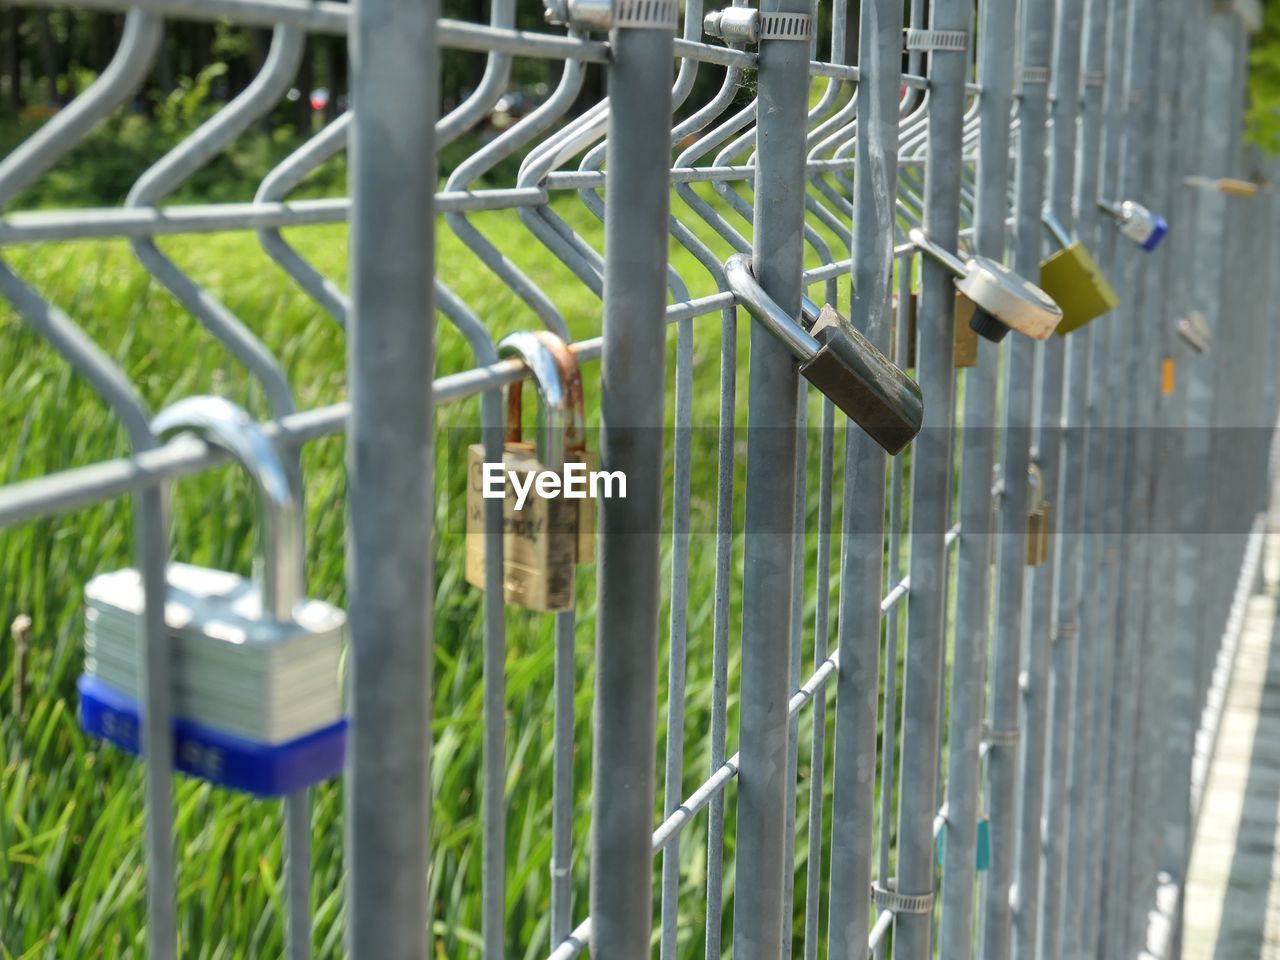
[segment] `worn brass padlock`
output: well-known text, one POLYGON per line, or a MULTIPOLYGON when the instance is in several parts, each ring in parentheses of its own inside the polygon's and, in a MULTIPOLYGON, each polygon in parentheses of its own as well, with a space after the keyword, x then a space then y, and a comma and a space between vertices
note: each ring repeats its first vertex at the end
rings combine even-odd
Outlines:
POLYGON ((574 355, 562 339, 546 331, 511 334, 498 344, 501 356, 520 356, 532 372, 538 396, 539 422, 536 445, 523 441, 521 420, 522 380, 516 380, 507 389, 507 436, 501 465, 487 464, 483 444, 469 447, 465 578, 473 585, 483 588, 485 548, 484 505, 486 491, 503 498, 503 587, 505 600, 539 611, 568 610, 575 605, 576 566, 594 559, 595 504, 589 486, 597 461, 585 448, 585 409, 582 378, 574 355), (541 475, 549 473, 560 474, 556 490, 547 496, 539 487, 541 475), (578 492, 572 487, 574 476, 582 483, 578 492))
POLYGON ((1243 198, 1251 198, 1256 196, 1259 190, 1259 184, 1253 181, 1234 178, 1212 178, 1204 176, 1189 176, 1183 179, 1185 185, 1192 188, 1214 190, 1228 196, 1243 198))
MULTIPOLYGON (((243 410, 220 398, 195 396, 162 411, 152 425, 156 433, 193 432, 226 451, 251 475, 264 510, 264 527, 254 579, 176 562, 167 566, 166 640, 172 647, 174 760, 176 768, 226 787, 264 796, 286 795, 342 772, 348 724, 343 715, 339 667, 346 617, 342 609, 304 597, 302 496, 296 472, 286 469, 265 433, 243 410)), ((140 753, 138 672, 144 593, 139 571, 129 569, 98 575, 86 585, 85 673, 79 680, 81 726, 133 753, 140 753)))
POLYGON ((1066 335, 1111 310, 1119 303, 1119 299, 1086 247, 1079 240, 1074 241, 1051 213, 1046 210, 1042 218, 1051 235, 1061 248, 1041 264, 1040 285, 1062 307, 1063 319, 1056 329, 1057 335, 1066 335))
POLYGON ((955 287, 976 307, 969 322, 972 330, 985 339, 995 342, 1002 340, 1012 329, 1034 339, 1043 341, 1052 333, 1062 319, 1062 310, 1045 291, 990 258, 975 255, 962 261, 958 256, 938 245, 922 229, 914 228, 908 232, 911 242, 923 252, 955 274, 955 287))
POLYGON ((761 322, 800 362, 798 371, 890 454, 898 454, 920 431, 923 421, 923 398, 918 385, 862 335, 829 304, 821 308, 804 297, 801 311, 808 328, 787 313, 765 293, 753 275, 749 259, 739 254, 726 261, 725 274, 729 288, 753 317, 761 322))
POLYGON ((1043 498, 1041 476, 1038 466, 1031 464, 1028 469, 1029 502, 1031 506, 1028 518, 1026 550, 1026 562, 1028 566, 1038 566, 1047 560, 1050 535, 1051 507, 1049 502, 1043 498))
MULTIPOLYGON (((978 361, 978 333, 971 325, 977 306, 958 289, 955 293, 955 314, 953 340, 953 366, 958 369, 975 367, 978 361)), ((907 343, 906 365, 909 370, 916 366, 916 353, 918 338, 917 316, 918 308, 918 295, 914 290, 909 294, 906 331, 907 343)), ((891 327, 890 356, 896 356, 897 312, 900 298, 895 294, 892 301, 893 322, 891 327)))

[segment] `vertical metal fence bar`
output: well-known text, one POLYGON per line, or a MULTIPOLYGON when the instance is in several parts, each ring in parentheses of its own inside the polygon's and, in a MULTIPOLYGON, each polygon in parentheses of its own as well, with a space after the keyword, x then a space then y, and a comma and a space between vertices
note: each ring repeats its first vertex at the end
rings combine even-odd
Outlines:
MULTIPOLYGON (((721 315, 720 392, 717 449, 717 500, 712 669, 712 696, 710 730, 710 773, 717 771, 726 759, 727 702, 734 511, 734 485, 737 334, 737 309, 732 307, 724 310, 721 315)), ((724 848, 724 793, 718 791, 708 807, 708 855, 706 905, 706 957, 718 959, 721 955, 724 848)))
POLYGON ((353 314, 348 332, 351 417, 348 451, 352 725, 347 794, 348 954, 355 959, 390 957, 423 960, 429 955, 427 885, 429 830, 433 580, 431 525, 434 511, 432 370, 434 330, 433 286, 422 264, 433 262, 435 165, 434 142, 439 60, 421 55, 436 45, 437 3, 408 0, 356 0, 350 41, 353 85, 351 266, 353 314))
MULTIPOLYGON (((991 562, 994 545, 992 481, 996 439, 999 348, 980 341, 978 365, 965 373, 959 509, 962 534, 959 544, 949 743, 949 752, 939 948, 942 960, 968 960, 973 954, 977 833, 982 772, 980 749, 990 625, 991 562)), ((1008 189, 1016 4, 1011 0, 984 0, 979 5, 979 38, 980 128, 975 178, 974 243, 977 252, 1001 261, 1005 256, 1007 235, 1008 189)))
MULTIPOLYGON (((684 720, 688 617, 689 534, 691 486, 692 403, 694 348, 692 320, 680 324, 677 340, 673 487, 671 585, 669 625, 669 648, 668 693, 663 810, 666 818, 673 814, 683 800, 684 720)), ((661 958, 676 958, 679 903, 679 840, 677 836, 662 853, 661 910, 661 958)))
MULTIPOLYGON (((847 422, 845 436, 838 639, 840 667, 836 681, 829 923, 829 957, 856 960, 866 956, 870 924, 871 860, 875 818, 875 768, 880 672, 881 601, 884 570, 885 455, 864 432, 847 422)), ((861 0, 858 25, 857 150, 855 157, 852 239, 854 253, 851 315, 875 346, 888 352, 892 320, 889 308, 894 261, 895 190, 898 148, 898 103, 901 68, 902 7, 898 0, 861 0)), ((893 736, 886 725, 884 751, 892 757, 893 736)), ((880 787, 885 794, 893 792, 887 778, 880 787)), ((896 665, 889 660, 885 668, 891 678, 896 665)))
POLYGON ((628 481, 628 497, 602 501, 599 553, 590 886, 593 956, 631 960, 649 957, 652 914, 652 825, 655 789, 658 631, 666 336, 664 322, 669 198, 671 79, 675 17, 669 27, 618 27, 611 32, 606 202, 603 346, 601 376, 601 469, 622 471, 628 481))
MULTIPOLYGON (((782 955, 784 860, 790 838, 784 835, 787 804, 794 804, 793 785, 787 781, 789 742, 788 713, 794 549, 791 508, 795 493, 797 374, 793 357, 766 329, 751 323, 743 594, 742 666, 740 684, 740 754, 733 955, 741 960, 772 960, 782 955)), ((805 135, 808 42, 770 39, 759 47, 753 259, 755 274, 768 295, 792 316, 799 316, 803 249, 805 135)), ((807 0, 769 0, 761 5, 761 13, 809 13, 807 0)))
MULTIPOLYGON (((936 858, 933 825, 938 808, 942 685, 946 642, 946 593, 949 565, 945 542, 951 496, 954 397, 953 338, 955 303, 953 277, 945 267, 926 258, 922 266, 918 320, 917 373, 926 401, 925 426, 913 444, 910 554, 911 588, 907 598, 908 642, 904 680, 902 751, 896 889, 903 896, 933 896, 936 858)), ((963 123, 969 55, 964 49, 931 50, 928 60, 929 94, 928 141, 926 149, 924 227, 943 248, 955 249, 958 242, 963 123)), ((894 919, 894 957, 919 960, 932 955, 933 907, 926 912, 898 912, 894 919)), ((964 0, 937 0, 930 6, 930 29, 971 34, 972 4, 964 0)))
MULTIPOLYGON (((1094 572, 1094 600, 1090 607, 1095 619, 1091 631, 1095 636, 1095 700, 1098 706, 1093 732, 1096 748, 1090 775, 1090 818, 1088 878, 1084 885, 1085 902, 1081 929, 1082 955, 1093 958, 1098 950, 1103 890, 1102 870, 1107 844, 1105 837, 1109 822, 1108 790, 1113 737, 1112 724, 1117 663, 1115 635, 1119 594, 1117 583, 1120 513, 1118 502, 1124 451, 1123 415, 1116 411, 1129 357, 1124 350, 1127 308, 1110 321, 1107 360, 1097 369, 1099 435, 1107 437, 1100 458, 1105 464, 1105 475, 1099 480, 1097 513, 1093 521, 1099 531, 1098 542, 1099 567, 1094 572)), ((1112 0, 1112 12, 1107 29, 1107 56, 1102 98, 1103 126, 1103 149, 1100 177, 1102 195, 1118 195, 1121 148, 1123 144, 1122 107, 1125 77, 1126 26, 1130 12, 1129 0, 1112 0)), ((1116 245, 1113 237, 1104 241, 1099 251, 1104 267, 1115 276, 1110 255, 1116 245)))
MULTIPOLYGON (((1116 709, 1111 726, 1114 746, 1109 796, 1108 836, 1103 904, 1103 956, 1121 958, 1133 950, 1130 896, 1133 890, 1130 873, 1134 828, 1132 798, 1139 785, 1134 771, 1138 763, 1139 701, 1143 678, 1142 660, 1146 634, 1145 590, 1149 558, 1148 537, 1150 514, 1150 416, 1148 362, 1150 339, 1149 297, 1135 249, 1114 244, 1116 258, 1113 267, 1126 297, 1128 329, 1121 339, 1127 362, 1122 374, 1123 389, 1116 408, 1121 417, 1123 481, 1112 499, 1122 511, 1119 578, 1122 597, 1115 635, 1119 664, 1116 673, 1116 709)), ((1132 0, 1128 26, 1124 105, 1124 154, 1119 182, 1121 195, 1148 202, 1154 49, 1152 42, 1154 4, 1147 0, 1132 0)))
MULTIPOLYGON (((1060 732, 1070 743, 1065 781, 1050 789, 1050 803, 1060 803, 1066 810, 1048 814, 1057 852, 1046 859, 1040 938, 1041 957, 1077 956, 1082 912, 1079 905, 1089 847, 1087 828, 1089 762, 1095 746, 1091 725, 1098 708, 1094 667, 1099 642, 1095 574, 1101 562, 1101 542, 1093 518, 1100 514, 1105 493, 1106 433, 1101 429, 1108 350, 1115 321, 1105 316, 1088 328, 1087 340, 1078 347, 1072 342, 1070 381, 1076 393, 1068 395, 1067 453, 1061 486, 1063 554, 1071 557, 1062 564, 1064 584, 1059 604, 1059 642, 1076 646, 1070 732, 1060 732), (1062 636, 1064 622, 1077 625, 1075 639, 1062 636), (1069 551, 1065 542, 1068 537, 1075 541, 1069 551)), ((1095 206, 1102 158, 1102 89, 1105 67, 1108 0, 1089 0, 1085 13, 1079 156, 1074 190, 1080 236, 1097 252, 1101 234, 1095 206)))
MULTIPOLYGON (((1172 668, 1173 595, 1176 549, 1171 520, 1177 509, 1178 405, 1175 393, 1167 393, 1160 381, 1163 357, 1171 355, 1175 328, 1169 317, 1181 306, 1169 293, 1179 267, 1170 258, 1170 245, 1137 257, 1147 281, 1150 335, 1144 358, 1151 441, 1151 531, 1149 535, 1150 564, 1148 569, 1146 642, 1140 720, 1138 787, 1134 792, 1135 848, 1131 872, 1133 890, 1130 911, 1134 951, 1147 945, 1149 916, 1155 906, 1166 831, 1161 809, 1169 791, 1189 802, 1190 758, 1194 734, 1189 728, 1179 737, 1179 723, 1189 721, 1193 709, 1188 699, 1185 718, 1174 716, 1175 691, 1180 680, 1172 668), (1180 781, 1168 783, 1167 775, 1179 753, 1188 757, 1180 781)), ((1175 4, 1169 15, 1159 18, 1159 32, 1149 38, 1154 48, 1151 123, 1148 193, 1142 199, 1154 210, 1171 211, 1177 161, 1178 96, 1184 75, 1182 53, 1185 20, 1175 4)))
MULTIPOLYGON (((1023 841, 1017 818, 1016 781, 1019 720, 1019 675, 1023 649, 1027 519, 1029 510, 1027 483, 1035 359, 1034 343, 1023 336, 1010 336, 1007 350, 1004 437, 1001 472, 1004 484, 1000 507, 1000 531, 997 558, 996 613, 991 689, 990 748, 987 757, 992 860, 984 897, 983 956, 989 960, 1006 960, 1010 956, 1014 917, 1012 903, 1016 847, 1023 841)), ((1017 80, 1019 125, 1015 184, 1013 260, 1017 271, 1025 276, 1038 276, 1043 230, 1045 127, 1047 116, 1047 83, 1051 52, 1052 4, 1032 3, 1023 5, 1020 70, 1017 80)))
MULTIPOLYGON (((1058 848, 1061 839, 1045 829, 1046 771, 1057 773, 1065 759, 1062 739, 1069 710, 1074 654, 1074 616, 1069 613, 1066 632, 1062 632, 1057 602, 1062 594, 1066 542, 1072 533, 1064 522, 1064 488, 1061 471, 1064 438, 1061 426, 1068 341, 1076 359, 1090 332, 1085 327, 1066 338, 1052 337, 1040 346, 1039 422, 1035 445, 1042 495, 1052 503, 1052 544, 1043 563, 1034 569, 1031 579, 1030 624, 1024 656, 1023 725, 1021 748, 1022 778, 1016 892, 1014 957, 1035 958, 1041 902, 1040 874, 1047 856, 1058 848), (1048 727, 1051 716, 1062 732, 1057 735, 1048 727)), ((1044 202, 1069 231, 1074 223, 1072 200, 1074 181, 1083 0, 1058 0, 1052 35, 1052 90, 1049 106, 1049 165, 1044 202)), ((1073 385, 1079 365, 1071 369, 1073 385)))

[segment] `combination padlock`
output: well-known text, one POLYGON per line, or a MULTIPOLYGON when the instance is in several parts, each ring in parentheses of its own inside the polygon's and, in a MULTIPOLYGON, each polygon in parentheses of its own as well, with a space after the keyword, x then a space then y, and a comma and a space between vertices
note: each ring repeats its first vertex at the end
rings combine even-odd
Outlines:
POLYGON ((1078 240, 1073 240, 1062 225, 1047 209, 1041 217, 1050 235, 1061 248, 1041 263, 1040 285, 1061 306, 1063 317, 1055 332, 1061 336, 1071 332, 1113 309, 1120 302, 1118 297, 1087 248, 1078 240))
POLYGON ((1040 470, 1035 464, 1031 464, 1028 469, 1029 502, 1031 506, 1028 518, 1026 549, 1026 562, 1028 566, 1038 566, 1048 558, 1051 516, 1051 505, 1042 495, 1040 470))
MULTIPOLYGON (((513 381, 507 392, 507 435, 503 453, 501 494, 503 501, 503 588, 506 601, 540 611, 568 610, 575 605, 576 566, 594 559, 595 504, 588 481, 598 463, 585 444, 585 406, 582 377, 574 354, 563 340, 548 331, 510 334, 498 344, 501 357, 520 357, 531 371, 537 391, 539 413, 536 445, 524 441, 521 426, 522 380, 513 381), (542 495, 533 479, 546 472, 558 473, 562 479, 555 495, 542 495), (569 484, 570 464, 580 464, 585 496, 575 497, 569 484), (519 482, 527 492, 522 503, 516 486, 519 482)), ((470 584, 483 588, 485 547, 484 498, 486 483, 485 446, 478 444, 469 447, 465 576, 470 584)))
MULTIPOLYGON (((297 477, 284 466, 269 438, 243 410, 218 397, 192 397, 161 411, 153 425, 157 435, 188 431, 227 451, 253 479, 263 511, 264 528, 252 581, 232 573, 176 562, 167 566, 166 640, 172 646, 174 761, 176 768, 223 786, 262 796, 282 796, 341 773, 348 726, 343 714, 339 666, 346 621, 345 612, 325 602, 305 598, 302 498, 297 477)), ((79 680, 81 726, 134 754, 140 753, 138 668, 144 595, 139 572, 128 569, 96 576, 86 587, 85 673, 79 680)))
POLYGON ((909 239, 922 252, 943 265, 955 275, 955 286, 975 307, 969 323, 972 330, 985 339, 998 343, 1012 330, 1037 340, 1045 340, 1062 321, 1062 312, 1057 303, 1043 290, 992 259, 980 256, 973 256, 964 261, 932 241, 923 230, 914 227, 909 233, 909 239))
POLYGON ((724 265, 727 284, 745 308, 797 358, 801 374, 891 455, 897 455, 920 431, 923 421, 923 399, 919 386, 863 336, 829 304, 820 308, 805 297, 801 313, 807 326, 792 317, 767 295, 755 278, 747 256, 735 255, 724 265))
POLYGON ((1144 250, 1150 252, 1156 249, 1168 233, 1168 225, 1164 218, 1154 213, 1144 206, 1133 201, 1125 200, 1118 204, 1099 199, 1097 206, 1113 218, 1121 234, 1144 250))

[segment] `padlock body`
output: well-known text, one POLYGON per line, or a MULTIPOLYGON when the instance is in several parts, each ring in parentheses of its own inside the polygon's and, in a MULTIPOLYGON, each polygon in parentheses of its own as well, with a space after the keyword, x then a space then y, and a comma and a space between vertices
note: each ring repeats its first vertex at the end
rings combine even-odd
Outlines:
POLYGON ((1049 547, 1051 514, 1051 507, 1048 501, 1041 500, 1029 516, 1026 549, 1026 563, 1030 566, 1039 566, 1047 560, 1049 547))
MULTIPOLYGON (((575 604, 576 566, 580 550, 586 545, 590 557, 594 548, 593 534, 585 544, 579 538, 581 504, 591 504, 591 525, 594 530, 594 503, 588 499, 577 501, 562 497, 541 498, 532 486, 520 510, 512 484, 504 481, 503 512, 503 587, 505 600, 538 611, 570 610, 575 604)), ((466 581, 484 589, 485 543, 484 446, 477 443, 469 448, 468 459, 466 581)), ((503 469, 523 477, 545 470, 529 445, 509 442, 504 449, 503 469)))
MULTIPOLYGON (((292 741, 276 744, 257 742, 177 716, 173 720, 173 763, 176 769, 227 788, 265 797, 284 796, 342 774, 349 722, 344 718, 292 741)), ((82 728, 132 754, 141 756, 140 713, 138 701, 99 679, 85 674, 77 683, 80 696, 79 721, 82 728)))
POLYGON ((1040 286, 1062 308, 1063 318, 1056 328, 1056 333, 1061 336, 1079 328, 1114 308, 1119 302, 1118 297, 1093 258, 1083 244, 1076 242, 1052 255, 1041 264, 1040 286))
POLYGON ((919 433, 923 420, 923 401, 920 388, 828 304, 809 332, 821 347, 814 357, 800 365, 800 372, 815 386, 891 455, 897 454, 919 433))
POLYGON ((977 331, 970 325, 977 309, 974 303, 957 290, 955 294, 955 314, 953 348, 953 364, 955 368, 974 368, 978 362, 978 345, 979 337, 977 331))
MULTIPOLYGON (((262 618, 260 591, 250 580, 228 572, 174 562, 167 567, 166 636, 172 651, 172 700, 175 716, 258 743, 278 745, 335 723, 342 717, 342 687, 339 669, 346 619, 342 610, 321 601, 304 600, 289 623, 262 618)), ((144 591, 138 571, 127 569, 97 576, 85 586, 85 673, 136 699, 139 692, 138 669, 144 591)))

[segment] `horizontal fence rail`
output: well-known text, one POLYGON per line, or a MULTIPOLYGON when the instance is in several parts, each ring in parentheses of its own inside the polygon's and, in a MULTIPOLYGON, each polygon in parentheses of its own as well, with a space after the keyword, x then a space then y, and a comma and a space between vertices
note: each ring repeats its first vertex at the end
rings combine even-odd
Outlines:
POLYGON ((99 910, 80 905, 95 836, 76 838, 33 897, 38 860, 14 858, 0 885, 0 953, 180 956, 525 957, 949 958, 1171 957, 1200 798, 1269 511, 1278 402, 1276 167, 1242 140, 1245 70, 1255 10, 1201 0, 977 0, 770 0, 718 10, 698 0, 568 0, 537 26, 513 0, 492 0, 484 23, 443 16, 440 3, 389 0, 23 0, 22 7, 108 26, 114 57, 0 162, 0 323, 37 372, 6 392, 13 435, 0 521, 12 543, 57 531, 51 546, 11 550, 41 568, 7 570, 6 607, 54 611, 63 640, 33 654, 52 680, 28 679, 25 632, 0 641, 15 710, 0 715, 7 782, 56 783, 48 752, 31 749, 26 687, 58 703, 55 731, 87 773, 63 786, 140 812, 145 889, 99 910), (246 569, 251 525, 225 504, 191 503, 240 489, 206 476, 246 454, 213 432, 168 436, 151 415, 191 392, 226 392, 251 411, 239 424, 307 495, 309 586, 344 608, 345 774, 290 788, 280 804, 195 786, 177 717, 191 682, 164 598, 178 598, 169 540, 246 569), (137 170, 127 198, 68 208, 33 205, 31 194, 126 115, 157 124, 144 93, 171 38, 196 27, 259 43, 253 75, 137 170), (578 458, 625 477, 626 496, 593 502, 593 535, 533 574, 567 587, 571 601, 544 613, 513 603, 505 502, 467 503, 471 462, 534 456, 552 470, 578 458), (85 733, 92 700, 72 689, 108 636, 84 583, 128 557, 138 572, 135 765, 85 733), (266 174, 202 198, 197 178, 307 87, 318 37, 349 45, 351 101, 322 126, 296 130, 266 174), (316 177, 349 160, 348 195, 315 195, 316 177), (131 529, 104 533, 99 512, 127 497, 131 529), (539 393, 539 430, 521 435, 520 392, 539 393))

